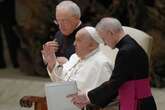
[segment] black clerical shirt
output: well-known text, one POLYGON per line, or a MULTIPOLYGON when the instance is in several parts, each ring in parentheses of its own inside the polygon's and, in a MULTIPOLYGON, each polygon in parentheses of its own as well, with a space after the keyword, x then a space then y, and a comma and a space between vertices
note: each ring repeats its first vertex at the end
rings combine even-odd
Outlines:
POLYGON ((56 53, 56 56, 61 56, 65 57, 69 59, 70 56, 74 53, 75 53, 74 40, 75 42, 75 36, 78 30, 79 30, 83 27, 85 26, 81 24, 81 25, 78 26, 70 35, 66 36, 65 36, 60 32, 62 31, 58 31, 55 35, 55 37, 54 37, 59 44, 59 49, 56 53))

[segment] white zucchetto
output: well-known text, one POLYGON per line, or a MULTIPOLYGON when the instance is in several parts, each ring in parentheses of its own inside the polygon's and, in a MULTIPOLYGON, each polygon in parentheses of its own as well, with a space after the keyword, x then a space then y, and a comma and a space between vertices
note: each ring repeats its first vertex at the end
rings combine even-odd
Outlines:
POLYGON ((90 26, 87 26, 83 28, 88 31, 88 32, 92 38, 93 39, 98 43, 101 44, 99 43, 104 43, 102 39, 98 34, 95 28, 90 26))

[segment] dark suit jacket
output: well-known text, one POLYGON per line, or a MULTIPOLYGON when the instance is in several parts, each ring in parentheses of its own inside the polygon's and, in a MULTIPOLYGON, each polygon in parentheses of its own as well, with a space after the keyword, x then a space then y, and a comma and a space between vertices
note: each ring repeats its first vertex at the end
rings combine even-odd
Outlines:
MULTIPOLYGON (((113 70, 111 78, 100 86, 93 90, 89 92, 88 91, 88 96, 92 104, 95 104, 99 106, 104 107, 108 104, 112 102, 115 97, 117 96, 119 89, 121 86, 123 84, 128 81, 141 79, 148 78, 149 74, 149 68, 148 57, 147 55, 140 45, 133 39, 128 35, 127 35, 123 38, 122 38, 116 46, 119 50, 119 51, 116 58, 114 70, 113 70)), ((142 103, 143 107, 145 106, 149 110, 156 110, 156 108, 154 100, 152 96, 140 101, 145 103, 146 104, 142 103)), ((144 109, 139 109, 142 110, 144 109)))

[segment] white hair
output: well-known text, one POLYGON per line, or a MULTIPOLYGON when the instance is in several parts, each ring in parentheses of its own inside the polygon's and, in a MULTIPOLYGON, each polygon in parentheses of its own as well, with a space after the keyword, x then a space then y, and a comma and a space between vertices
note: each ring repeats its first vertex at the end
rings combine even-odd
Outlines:
POLYGON ((63 8, 68 10, 73 16, 76 16, 80 18, 81 17, 81 13, 80 9, 78 5, 72 1, 66 0, 67 1, 63 1, 59 3, 56 7, 56 11, 58 8, 63 8))
POLYGON ((122 25, 121 25, 120 21, 115 18, 111 18, 105 17, 107 18, 102 18, 98 24, 96 25, 96 29, 100 29, 104 31, 112 31, 110 32, 115 33, 123 31, 122 25))

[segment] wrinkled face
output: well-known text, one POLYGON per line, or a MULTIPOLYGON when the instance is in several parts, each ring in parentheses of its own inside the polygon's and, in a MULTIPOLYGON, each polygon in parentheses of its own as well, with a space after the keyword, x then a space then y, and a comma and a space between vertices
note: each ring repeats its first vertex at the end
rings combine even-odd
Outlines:
POLYGON ((74 16, 67 10, 60 8, 62 9, 57 9, 56 12, 56 17, 57 23, 59 26, 60 31, 65 35, 68 35, 72 33, 78 24, 79 18, 74 16))
POLYGON ((77 32, 75 42, 74 42, 76 54, 80 57, 82 57, 86 56, 89 52, 89 48, 91 44, 91 41, 89 37, 87 37, 85 36, 89 34, 85 33, 85 30, 81 31, 83 30, 77 32))
POLYGON ((109 32, 99 29, 96 29, 98 33, 102 38, 105 44, 112 48, 113 50, 115 48, 115 44, 116 40, 114 34, 113 33, 109 31, 109 32))

